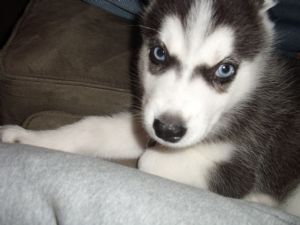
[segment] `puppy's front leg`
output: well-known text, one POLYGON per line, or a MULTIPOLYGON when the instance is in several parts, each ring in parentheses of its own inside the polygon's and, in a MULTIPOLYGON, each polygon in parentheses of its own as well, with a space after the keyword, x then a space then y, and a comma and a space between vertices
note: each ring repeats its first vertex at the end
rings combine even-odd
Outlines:
POLYGON ((140 128, 133 116, 129 113, 122 113, 107 117, 87 117, 76 123, 69 125, 67 125, 55 130, 38 131, 26 130, 18 126, 4 126, 0 128, 0 136, 2 141, 8 143, 19 143, 49 148, 68 152, 84 154, 112 159, 129 159, 138 158, 142 153, 144 149, 146 137, 142 128, 140 128))

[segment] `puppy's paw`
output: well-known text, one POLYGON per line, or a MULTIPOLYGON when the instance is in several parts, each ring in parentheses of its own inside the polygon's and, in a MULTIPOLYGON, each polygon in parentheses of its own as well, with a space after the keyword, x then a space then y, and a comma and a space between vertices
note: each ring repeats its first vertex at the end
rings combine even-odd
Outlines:
POLYGON ((27 131, 23 128, 19 126, 15 125, 6 125, 0 127, 0 140, 5 143, 23 143, 23 139, 26 137, 27 131))

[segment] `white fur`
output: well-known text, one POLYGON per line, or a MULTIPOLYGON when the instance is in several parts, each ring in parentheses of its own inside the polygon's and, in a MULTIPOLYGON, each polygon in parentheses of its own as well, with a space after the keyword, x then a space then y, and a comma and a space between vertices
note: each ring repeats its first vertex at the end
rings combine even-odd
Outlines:
POLYGON ((289 194, 289 195, 283 202, 279 207, 281 209, 293 215, 300 217, 300 186, 298 186, 293 192, 289 194))
POLYGON ((207 185, 209 172, 213 169, 216 163, 228 160, 231 158, 234 149, 232 145, 227 143, 220 143, 216 144, 207 144, 199 145, 186 149, 178 151, 169 151, 159 147, 147 150, 141 157, 139 161, 139 169, 145 172, 163 177, 172 180, 182 183, 205 189, 209 189, 207 185))
POLYGON ((262 11, 265 12, 267 11, 276 5, 278 2, 277 0, 264 0, 264 5, 263 3, 262 11))
POLYGON ((186 47, 186 43, 185 38, 186 40, 184 29, 181 22, 178 17, 174 16, 169 16, 164 19, 163 26, 164 28, 160 31, 159 35, 160 39, 167 47, 170 51, 170 55, 171 54, 178 56, 185 55, 186 47))
POLYGON ((16 142, 69 152, 98 156, 104 158, 115 158, 126 159, 137 158, 144 152, 145 136, 143 131, 129 113, 121 113, 115 115, 112 117, 87 117, 76 123, 62 127, 56 130, 34 131, 29 131, 17 126, 8 126, 2 127, 1 138, 3 142, 12 143, 16 142))
POLYGON ((266 194, 261 193, 257 193, 253 192, 255 193, 251 193, 244 197, 244 200, 248 201, 265 205, 271 207, 276 207, 278 206, 278 202, 273 198, 270 196, 266 194))

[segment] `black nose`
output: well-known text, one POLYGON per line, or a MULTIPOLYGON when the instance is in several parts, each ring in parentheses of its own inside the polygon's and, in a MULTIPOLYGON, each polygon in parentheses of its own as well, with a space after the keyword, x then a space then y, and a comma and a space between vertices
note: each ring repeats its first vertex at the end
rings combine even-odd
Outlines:
POLYGON ((181 140, 182 138, 185 134, 187 130, 183 125, 183 123, 181 119, 177 117, 171 116, 163 116, 158 119, 154 120, 153 126, 156 136, 163 140, 167 142, 175 143, 181 140))

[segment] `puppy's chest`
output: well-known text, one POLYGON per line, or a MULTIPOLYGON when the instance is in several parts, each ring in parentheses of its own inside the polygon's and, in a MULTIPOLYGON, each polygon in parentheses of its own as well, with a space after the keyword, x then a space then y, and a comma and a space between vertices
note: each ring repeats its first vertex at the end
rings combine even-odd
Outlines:
POLYGON ((209 176, 219 163, 225 162, 230 160, 234 152, 234 145, 227 143, 216 143, 212 144, 202 144, 184 150, 164 149, 159 146, 148 149, 145 152, 140 158, 138 163, 139 169, 145 172, 159 176, 182 183, 201 188, 208 189, 209 176))

